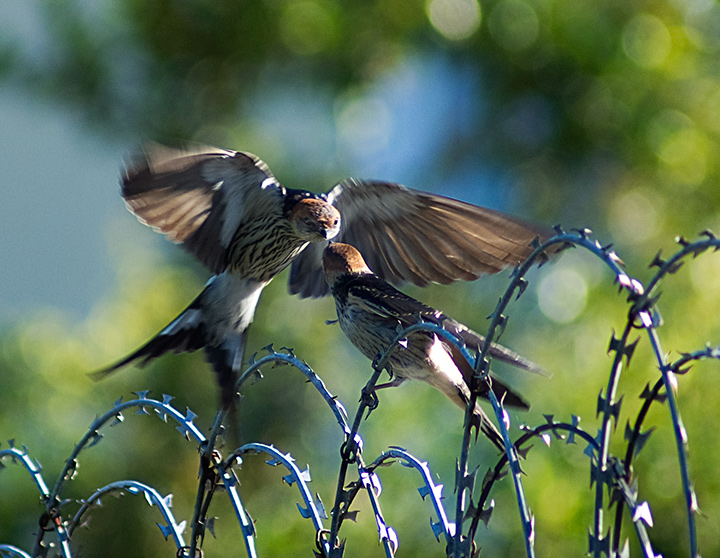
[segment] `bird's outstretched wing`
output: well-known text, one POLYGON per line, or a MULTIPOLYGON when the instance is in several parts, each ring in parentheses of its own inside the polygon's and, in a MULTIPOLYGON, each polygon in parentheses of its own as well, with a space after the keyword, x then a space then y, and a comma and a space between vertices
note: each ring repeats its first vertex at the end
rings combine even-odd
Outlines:
POLYGON ((281 212, 285 190, 276 180, 265 163, 251 154, 208 147, 198 147, 192 150, 180 150, 157 145, 150 145, 127 165, 122 179, 121 192, 128 208, 143 223, 166 235, 173 242, 180 243, 217 275, 227 267, 229 254, 237 232, 242 223, 259 217, 266 211, 281 212))
MULTIPOLYGON (((534 225, 506 214, 449 198, 410 189, 395 183, 347 179, 335 186, 327 195, 327 200, 339 210, 342 216, 340 234, 333 240, 353 245, 360 251, 373 272, 396 285, 409 281, 421 286, 434 282, 446 284, 456 280, 473 280, 481 275, 494 273, 525 260, 533 250, 531 243, 537 236, 542 240, 553 235, 552 229, 534 225)), ((305 296, 324 296, 328 291, 321 268, 323 246, 310 246, 291 264, 290 291, 305 296)))

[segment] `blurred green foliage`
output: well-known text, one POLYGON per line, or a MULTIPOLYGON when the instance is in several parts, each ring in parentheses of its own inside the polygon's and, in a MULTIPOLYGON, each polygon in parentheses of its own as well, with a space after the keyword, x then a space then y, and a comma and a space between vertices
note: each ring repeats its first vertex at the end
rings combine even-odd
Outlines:
MULTIPOLYGON (((583 0, 401 0, 357 2, 314 0, 107 0, 99 3, 47 0, 37 4, 47 37, 39 56, 30 57, 10 38, 0 39, 0 78, 6 86, 74 108, 97 137, 199 140, 260 153, 287 185, 354 172, 331 149, 312 159, 293 156, 301 148, 252 116, 259 98, 308 90, 331 100, 325 117, 340 131, 343 102, 364 96, 406 65, 434 58, 481 86, 456 108, 469 124, 441 139, 431 160, 416 161, 422 175, 440 177, 463 164, 495 170, 511 207, 538 221, 593 227, 602 243, 613 242, 632 274, 645 282, 652 274, 644 269, 658 250, 673 251, 675 235, 692 237, 705 228, 719 229, 720 117, 720 5, 714 1, 598 2, 583 0)), ((165 357, 146 370, 126 370, 96 385, 84 373, 115 360, 161 329, 200 289, 205 273, 151 253, 117 255, 117 281, 85 322, 73 323, 57 312, 47 311, 4 328, 0 340, 0 438, 26 443, 50 482, 95 415, 105 412, 118 397, 140 388, 175 395, 178 408, 191 407, 204 429, 211 425, 217 399, 211 373, 200 355, 165 357)), ((589 255, 573 251, 531 274, 530 291, 510 307, 510 321, 502 341, 552 371, 553 379, 528 378, 503 370, 534 404, 528 415, 512 414, 513 423, 541 424, 545 412, 567 421, 572 413, 593 433, 597 396, 606 384, 611 359, 605 355, 612 330, 622 328, 628 310, 609 273, 589 255)), ((314 489, 330 507, 339 459, 339 432, 321 401, 296 372, 280 367, 243 392, 240 432, 244 439, 270 442, 312 467, 314 489)), ((173 495, 177 515, 189 520, 196 488, 197 452, 168 426, 150 417, 131 417, 86 454, 65 498, 84 498, 102 484, 134 477, 173 495)), ((332 300, 301 300, 287 296, 283 275, 266 290, 249 338, 251 352, 271 342, 295 348, 352 412, 370 368, 328 320, 334 318, 332 300)), ((535 515, 538 555, 559 556, 584 554, 593 513, 588 463, 580 447, 537 444, 524 466, 528 500, 535 515)), ((362 426, 368 457, 397 444, 430 463, 451 496, 462 418, 457 409, 424 385, 411 385, 380 395, 381 405, 362 426)), ((702 513, 698 523, 702 555, 720 555, 720 429, 715 424, 720 395, 713 380, 718 363, 701 363, 680 380, 679 404, 690 439, 690 466, 702 513)), ((663 284, 661 340, 672 358, 720 339, 720 257, 706 253, 663 284)), ((655 522, 651 534, 655 549, 666 557, 687 555, 687 537, 674 442, 666 408, 656 408, 647 423, 658 427, 636 465, 641 498, 650 501, 655 522)), ((260 556, 294 556, 312 551, 312 527, 294 511, 295 493, 280 482, 280 471, 248 461, 240 474, 244 499, 256 522, 260 556)), ((85 555, 173 555, 153 523, 158 519, 140 498, 128 496, 96 511, 89 527, 72 544, 85 555)), ((405 469, 383 469, 385 515, 400 536, 400 556, 444 555, 428 527, 429 507, 421 502, 405 469)), ((40 509, 33 486, 15 466, 0 473, 0 541, 31 549, 40 509)), ((506 274, 473 283, 408 291, 481 331, 508 278, 506 274)), ((506 481, 495 494, 496 513, 477 539, 485 555, 519 555, 523 548, 511 487, 506 481)), ((625 421, 635 419, 643 386, 658 377, 647 342, 643 340, 619 387, 625 397, 614 445, 620 452, 625 421)), ((345 525, 349 556, 381 556, 369 507, 360 501, 358 523, 345 525)), ((240 532, 228 507, 218 498, 216 538, 205 542, 208 556, 238 554, 240 532)), ((482 442, 472 451, 483 472, 495 459, 482 442)))

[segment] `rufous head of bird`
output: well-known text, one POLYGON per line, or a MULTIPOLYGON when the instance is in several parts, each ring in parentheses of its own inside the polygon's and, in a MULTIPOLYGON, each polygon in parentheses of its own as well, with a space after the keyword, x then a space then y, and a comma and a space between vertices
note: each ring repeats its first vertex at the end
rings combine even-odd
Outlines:
POLYGON ((359 251, 351 245, 342 243, 335 242, 328 245, 325 249, 323 255, 323 268, 326 280, 331 286, 337 278, 345 274, 368 274, 373 273, 368 267, 359 251))
POLYGON ((298 237, 309 242, 317 242, 329 240, 336 236, 340 230, 341 216, 338 210, 330 204, 322 200, 314 198, 305 198, 296 203, 289 212, 288 219, 298 237))

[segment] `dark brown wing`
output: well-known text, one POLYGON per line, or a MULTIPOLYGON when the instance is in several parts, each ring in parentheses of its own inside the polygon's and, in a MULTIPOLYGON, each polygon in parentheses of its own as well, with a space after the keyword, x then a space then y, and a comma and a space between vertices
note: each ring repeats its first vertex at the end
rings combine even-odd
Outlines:
POLYGON ((226 267, 229 248, 236 232, 242 223, 274 207, 281 211, 285 190, 276 181, 266 164, 253 155, 208 147, 201 147, 191 151, 152 145, 128 165, 123 176, 121 192, 128 208, 143 223, 166 235, 173 242, 180 243, 216 274, 221 273, 226 267))
MULTIPOLYGON (((326 197, 342 214, 342 225, 339 235, 333 240, 353 245, 361 252, 369 267, 378 275, 396 285, 409 281, 421 286, 434 282, 446 284, 456 280, 473 280, 481 275, 494 273, 525 260, 533 250, 531 243, 537 236, 542 240, 553 235, 552 229, 534 225, 509 215, 449 198, 414 190, 393 183, 347 179, 333 188, 326 197)), ((313 246, 303 252, 293 263, 290 281, 290 291, 305 296, 322 296, 328 292, 321 270, 322 246, 313 246)))

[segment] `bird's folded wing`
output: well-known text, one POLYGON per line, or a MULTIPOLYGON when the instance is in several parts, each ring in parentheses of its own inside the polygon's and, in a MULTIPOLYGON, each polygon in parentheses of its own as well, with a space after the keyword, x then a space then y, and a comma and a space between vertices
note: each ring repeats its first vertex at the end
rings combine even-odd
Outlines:
MULTIPOLYGON (((335 186, 327 195, 327 199, 340 211, 342 218, 340 234, 333 240, 355 246, 375 273, 395 285, 410 281, 421 286, 434 282, 446 284, 456 280, 474 280, 480 275, 494 273, 525 260, 533 250, 531 243, 537 237, 543 240, 553 235, 552 229, 534 225, 509 215, 449 198, 410 189, 394 183, 348 179, 335 186)), ((328 293, 321 271, 321 247, 309 247, 293 263, 290 281, 290 291, 305 296, 321 296, 328 293)))
POLYGON ((122 195, 128 208, 142 222, 167 236, 173 242, 180 243, 216 274, 221 273, 226 267, 230 248, 235 240, 235 235, 242 223, 256 218, 274 205, 281 210, 284 190, 276 181, 266 164, 253 155, 207 147, 199 147, 191 151, 174 149, 158 145, 151 145, 127 165, 122 180, 122 195))
POLYGON ((360 276, 348 285, 347 290, 349 302, 357 304, 378 317, 395 320, 404 327, 423 320, 436 321, 437 317, 442 315, 440 312, 399 291, 377 276, 368 274, 360 276))

